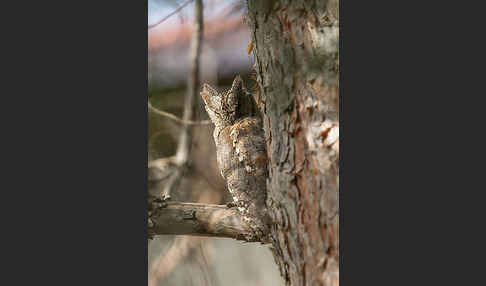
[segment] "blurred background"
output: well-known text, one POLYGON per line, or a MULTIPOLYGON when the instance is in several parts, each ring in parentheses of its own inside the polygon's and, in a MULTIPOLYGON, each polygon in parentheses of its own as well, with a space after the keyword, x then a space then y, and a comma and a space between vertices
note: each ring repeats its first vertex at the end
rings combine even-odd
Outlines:
MULTIPOLYGON (((187 236, 171 236, 165 235, 149 240, 148 251, 148 274, 149 286, 168 285, 284 285, 268 246, 256 243, 246 243, 230 239, 187 236)), ((182 118, 183 105, 187 79, 190 68, 190 46, 194 9, 194 4, 190 1, 178 1, 148 0, 148 70, 149 100, 153 107, 173 114, 182 118), (174 15, 166 17, 177 10, 174 15)), ((200 59, 201 81, 209 84, 221 90, 228 89, 235 75, 239 74, 246 78, 251 71, 254 59, 248 53, 248 45, 250 41, 250 32, 243 19, 246 1, 209 1, 204 1, 204 37, 200 59)), ((189 170, 184 176, 178 188, 172 191, 171 196, 174 201, 224 204, 231 201, 226 185, 217 168, 215 148, 212 136, 213 125, 194 125, 189 170)), ((175 155, 181 124, 150 110, 148 114, 148 162, 175 155)), ((198 108, 196 112, 196 120, 208 120, 202 101, 198 96, 198 108)), ((160 193, 163 186, 152 182, 149 186, 149 192, 153 194, 160 193)))

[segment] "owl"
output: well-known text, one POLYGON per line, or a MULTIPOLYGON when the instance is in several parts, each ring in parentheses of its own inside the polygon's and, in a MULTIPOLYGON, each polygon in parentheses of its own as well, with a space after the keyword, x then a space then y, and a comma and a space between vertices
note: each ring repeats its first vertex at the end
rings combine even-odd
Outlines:
POLYGON ((232 86, 228 91, 221 93, 205 83, 200 94, 205 104, 206 110, 215 127, 213 134, 217 152, 217 162, 221 175, 226 181, 228 189, 232 196, 235 204, 243 215, 246 222, 256 225, 264 225, 260 218, 266 217, 265 210, 267 167, 267 159, 264 135, 261 118, 252 95, 246 89, 240 76, 234 79, 232 86))

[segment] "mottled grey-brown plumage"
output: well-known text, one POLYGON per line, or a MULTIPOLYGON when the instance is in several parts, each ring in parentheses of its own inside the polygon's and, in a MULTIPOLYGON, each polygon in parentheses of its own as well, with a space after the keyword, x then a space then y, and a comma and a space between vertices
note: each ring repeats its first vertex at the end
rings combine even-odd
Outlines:
POLYGON ((226 181, 228 189, 233 197, 234 202, 244 217, 246 222, 255 230, 255 235, 260 236, 267 233, 266 210, 265 202, 266 196, 267 161, 264 136, 261 119, 259 115, 252 95, 245 89, 242 79, 237 75, 230 90, 220 93, 205 83, 201 92, 208 115, 215 125, 215 129, 213 134, 217 151, 217 161, 221 174, 226 181))

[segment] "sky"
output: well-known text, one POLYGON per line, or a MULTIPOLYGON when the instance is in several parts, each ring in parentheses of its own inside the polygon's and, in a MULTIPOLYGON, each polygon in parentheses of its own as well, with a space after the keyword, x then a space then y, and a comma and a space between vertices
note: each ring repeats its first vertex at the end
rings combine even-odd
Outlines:
POLYGON ((174 8, 172 5, 167 5, 167 1, 155 0, 148 0, 148 24, 151 24, 155 22, 171 12, 174 8))
MULTIPOLYGON (((169 14, 187 1, 183 0, 148 0, 148 25, 155 23, 169 14)), ((213 16, 219 13, 229 7, 234 3, 242 0, 203 0, 204 10, 204 16, 209 17, 213 16)), ((184 18, 188 20, 192 18, 194 5, 195 4, 191 3, 178 12, 185 17, 184 18)), ((171 25, 180 23, 180 16, 176 14, 166 20, 162 25, 171 25)))

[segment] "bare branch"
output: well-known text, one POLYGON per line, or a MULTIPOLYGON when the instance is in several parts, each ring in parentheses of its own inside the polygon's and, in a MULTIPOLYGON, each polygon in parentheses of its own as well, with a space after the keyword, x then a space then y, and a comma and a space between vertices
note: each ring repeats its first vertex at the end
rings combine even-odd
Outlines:
MULTIPOLYGON (((194 6, 195 16, 191 44, 191 70, 188 77, 187 90, 184 102, 184 106, 183 121, 193 121, 197 105, 197 100, 199 85, 200 56, 203 26, 203 12, 202 0, 195 0, 195 8, 194 6)), ((191 149, 192 137, 192 126, 185 124, 182 128, 175 157, 175 162, 178 167, 169 178, 162 193, 162 197, 170 198, 171 191, 177 187, 180 182, 182 175, 187 164, 191 149)))
POLYGON ((157 209, 150 217, 150 222, 152 225, 149 229, 149 234, 154 235, 192 235, 201 236, 224 237, 248 241, 259 241, 255 236, 250 225, 244 222, 243 217, 236 208, 230 208, 225 205, 219 205, 195 203, 168 202, 166 206, 157 209))
POLYGON ((180 236, 175 238, 174 244, 172 246, 167 252, 159 256, 153 264, 149 274, 148 286, 155 286, 159 285, 159 281, 163 279, 166 275, 173 271, 173 270, 193 249, 201 244, 201 240, 197 237, 184 236, 180 236))
POLYGON ((151 161, 148 164, 148 181, 150 182, 161 181, 166 179, 172 173, 174 168, 176 167, 174 162, 176 157, 172 156, 171 157, 161 158, 151 161))
MULTIPOLYGON (((183 121, 188 121, 193 120, 195 114, 199 85, 200 57, 203 25, 202 12, 202 0, 195 0, 195 16, 191 44, 191 70, 189 74, 187 85, 187 91, 184 103, 183 121)), ((184 125, 181 134, 176 155, 176 162, 178 165, 185 164, 188 158, 191 145, 192 133, 192 129, 189 125, 184 125)))
POLYGON ((180 118, 175 115, 165 111, 160 110, 156 108, 151 105, 150 101, 148 101, 148 109, 157 114, 173 120, 178 123, 182 124, 193 125, 204 125, 211 124, 210 120, 195 121, 189 120, 184 120, 180 118))
POLYGON ((148 24, 148 29, 151 29, 160 24, 169 18, 173 15, 180 11, 180 10, 192 2, 194 0, 188 0, 172 12, 160 20, 153 24, 149 25, 148 24))
MULTIPOLYGON (((154 286, 159 285, 161 280, 175 269, 178 264, 186 262, 189 255, 193 255, 190 260, 194 261, 201 260, 198 264, 202 267, 206 267, 208 263, 206 257, 204 249, 206 246, 207 240, 203 237, 183 235, 174 237, 174 242, 168 250, 160 254, 153 263, 149 275, 149 286, 154 286)), ((201 203, 220 202, 223 195, 221 192, 216 192, 208 188, 203 188, 201 192, 192 192, 191 199, 201 203)), ((166 165, 167 158, 150 161, 149 166, 157 168, 166 165)))

